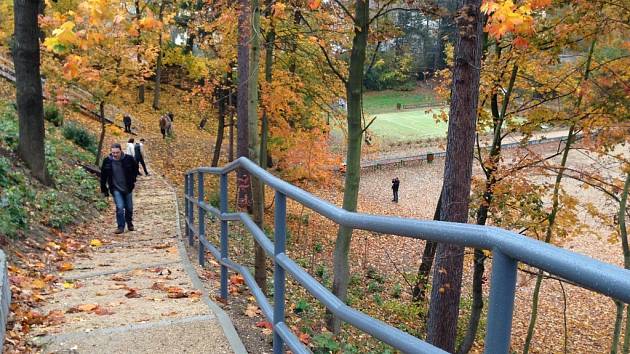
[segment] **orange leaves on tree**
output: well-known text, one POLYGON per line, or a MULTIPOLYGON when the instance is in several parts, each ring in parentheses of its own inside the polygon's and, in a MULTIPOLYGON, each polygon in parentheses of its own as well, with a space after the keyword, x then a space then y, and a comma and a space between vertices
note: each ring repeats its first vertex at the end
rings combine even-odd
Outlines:
MULTIPOLYGON (((534 20, 532 14, 534 10, 543 8, 549 4, 550 0, 537 0, 516 4, 511 0, 485 0, 482 5, 481 10, 489 15, 485 30, 493 37, 497 39, 508 33, 523 34, 521 35, 532 33, 534 20)), ((524 45, 524 39, 521 38, 519 44, 524 45)))
POLYGON ((311 0, 308 2, 308 6, 310 10, 315 10, 319 8, 321 4, 321 0, 311 0))

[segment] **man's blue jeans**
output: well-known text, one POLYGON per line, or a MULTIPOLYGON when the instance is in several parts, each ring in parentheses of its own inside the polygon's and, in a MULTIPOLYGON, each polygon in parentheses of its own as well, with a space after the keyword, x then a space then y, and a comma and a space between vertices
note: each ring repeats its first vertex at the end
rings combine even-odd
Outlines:
POLYGON ((112 193, 116 207, 116 215, 117 225, 119 229, 124 229, 126 222, 128 227, 133 226, 132 222, 133 212, 133 208, 132 193, 123 193, 119 191, 114 189, 112 193))

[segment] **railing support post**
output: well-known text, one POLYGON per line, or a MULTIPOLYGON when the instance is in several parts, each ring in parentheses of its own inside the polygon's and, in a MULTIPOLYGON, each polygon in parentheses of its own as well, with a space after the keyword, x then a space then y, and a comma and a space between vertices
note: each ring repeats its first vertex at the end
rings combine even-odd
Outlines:
MULTIPOLYGON (((220 250, 221 260, 228 260, 228 222, 222 218, 227 211, 228 193, 228 181, 226 173, 222 173, 220 177, 220 207, 221 217, 220 244, 221 248, 220 250)), ((220 275, 220 295, 222 299, 227 300, 228 292, 228 268, 221 262, 220 275)))
MULTIPOLYGON (((200 265, 203 267, 205 263, 205 248, 201 240, 205 238, 205 211, 199 203, 198 208, 198 229, 199 249, 198 260, 200 265)), ((203 172, 198 172, 198 200, 201 204, 204 200, 204 183, 203 172)))
POLYGON ((489 306, 487 332, 485 342, 485 354, 498 353, 508 353, 510 344, 511 331, 513 312, 515 291, 517 270, 517 261, 498 250, 493 250, 492 273, 489 306))
MULTIPOLYGON (((193 202, 191 199, 189 202, 188 210, 189 212, 188 217, 188 221, 190 228, 188 235, 188 241, 190 246, 194 245, 193 244, 193 236, 194 215, 194 207, 193 202)), ((188 195, 192 198, 194 195, 193 190, 194 192, 194 173, 191 173, 189 176, 188 191, 188 195)))
POLYGON ((275 196, 275 204, 274 226, 275 230, 274 239, 274 302, 273 325, 274 330, 273 339, 273 354, 283 354, 283 341, 276 329, 278 324, 285 321, 285 270, 279 264, 276 257, 281 254, 285 253, 286 245, 286 196, 280 192, 276 191, 275 196))
POLYGON ((186 174, 185 177, 184 192, 184 196, 185 216, 186 223, 185 228, 185 237, 188 238, 190 234, 189 223, 188 225, 189 206, 189 202, 187 198, 189 195, 188 191, 189 179, 189 174, 186 174))

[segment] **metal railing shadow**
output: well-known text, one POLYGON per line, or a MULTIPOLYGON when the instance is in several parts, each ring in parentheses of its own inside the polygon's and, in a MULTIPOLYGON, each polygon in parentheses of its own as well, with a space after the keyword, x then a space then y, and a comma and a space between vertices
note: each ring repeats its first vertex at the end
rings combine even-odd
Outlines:
POLYGON ((188 171, 185 177, 185 192, 186 235, 192 246, 195 234, 199 240, 199 263, 204 266, 206 249, 220 262, 220 296, 226 300, 228 295, 228 268, 241 274, 254 295, 262 312, 273 325, 273 349, 276 354, 283 353, 284 343, 295 353, 309 353, 310 351, 285 324, 285 281, 287 272, 333 313, 347 323, 406 353, 446 353, 440 349, 407 333, 352 308, 341 301, 286 254, 286 197, 290 198, 340 225, 363 230, 472 247, 491 251, 493 256, 491 283, 485 347, 485 353, 505 353, 509 350, 518 262, 525 263, 565 279, 577 285, 630 304, 630 271, 502 229, 494 227, 365 214, 346 211, 276 177, 246 158, 240 158, 221 168, 202 167, 188 171), (242 167, 262 182, 275 190, 274 241, 273 243, 246 213, 228 213, 228 173, 242 167), (228 253, 228 221, 240 221, 274 262, 274 307, 264 294, 247 268, 230 260, 228 253), (204 189, 204 174, 220 175, 220 204, 218 209, 206 203, 204 189), (218 249, 206 239, 206 212, 216 216, 220 221, 220 245, 218 249), (197 197, 194 196, 195 174, 197 178, 197 197), (194 209, 197 209, 197 226, 194 221, 194 209))

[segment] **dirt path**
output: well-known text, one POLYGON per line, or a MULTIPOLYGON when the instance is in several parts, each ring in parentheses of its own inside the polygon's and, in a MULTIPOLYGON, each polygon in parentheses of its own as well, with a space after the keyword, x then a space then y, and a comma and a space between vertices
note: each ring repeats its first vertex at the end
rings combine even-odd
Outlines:
POLYGON ((161 177, 140 177, 134 195, 135 221, 136 231, 114 236, 115 220, 113 206, 101 220, 100 232, 92 236, 103 244, 87 257, 76 261, 72 270, 62 273, 64 289, 54 294, 43 311, 57 311, 65 320, 46 329, 46 333, 33 333, 33 341, 41 345, 44 353, 235 353, 243 353, 244 349, 226 315, 209 300, 186 255, 179 231, 174 191, 161 177))

